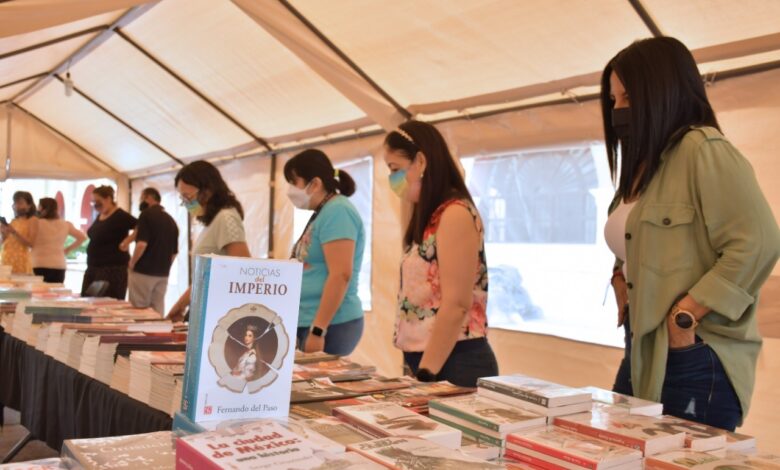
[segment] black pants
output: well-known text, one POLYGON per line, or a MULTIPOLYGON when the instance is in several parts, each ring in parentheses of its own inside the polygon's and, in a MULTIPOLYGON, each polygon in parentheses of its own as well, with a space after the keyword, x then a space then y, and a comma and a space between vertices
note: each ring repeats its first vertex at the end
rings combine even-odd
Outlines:
MULTIPOLYGON (((485 337, 476 339, 459 341, 446 361, 438 375, 438 380, 446 380, 456 385, 467 387, 476 387, 477 379, 483 377, 498 376, 498 365, 495 355, 485 337)), ((423 352, 404 352, 404 358, 412 373, 416 375, 423 352)))
POLYGON ((115 298, 120 300, 124 300, 126 296, 128 283, 128 265, 123 265, 119 266, 97 267, 89 266, 84 275, 81 296, 87 296, 86 289, 95 281, 101 280, 109 282, 109 288, 104 296, 115 298))
POLYGON ((40 268, 33 268, 34 274, 38 276, 43 276, 44 282, 49 283, 64 283, 66 270, 64 269, 40 268))

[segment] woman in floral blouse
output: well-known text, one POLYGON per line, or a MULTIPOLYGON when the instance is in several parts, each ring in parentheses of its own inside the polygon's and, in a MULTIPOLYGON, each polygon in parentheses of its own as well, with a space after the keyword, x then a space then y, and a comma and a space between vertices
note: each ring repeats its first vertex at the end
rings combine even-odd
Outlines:
POLYGON ((482 222, 463 179, 441 134, 432 125, 411 120, 386 136, 384 159, 391 171, 390 184, 395 193, 413 208, 404 236, 404 253, 401 264, 401 281, 394 338, 395 345, 404 352, 405 362, 420 381, 447 380, 457 385, 475 387, 478 377, 498 375, 497 361, 486 337, 487 327, 486 311, 488 283, 482 222))
POLYGON ((2 253, 2 264, 11 265, 13 274, 32 274, 31 248, 37 236, 38 220, 35 216, 36 208, 32 195, 25 191, 16 191, 13 196, 13 207, 15 218, 8 224, 0 224, 0 231, 3 240, 2 253))

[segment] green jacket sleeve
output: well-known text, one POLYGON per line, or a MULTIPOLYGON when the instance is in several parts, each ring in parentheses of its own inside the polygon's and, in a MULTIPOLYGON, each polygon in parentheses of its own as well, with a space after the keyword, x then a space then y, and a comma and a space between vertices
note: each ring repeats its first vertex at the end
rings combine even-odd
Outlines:
POLYGON ((714 266, 689 290, 689 294, 699 303, 734 321, 738 320, 744 312, 754 301, 760 287, 770 274, 780 254, 780 232, 772 212, 760 189, 750 164, 728 141, 721 139, 709 139, 701 143, 693 160, 693 181, 711 246, 719 256, 714 266))

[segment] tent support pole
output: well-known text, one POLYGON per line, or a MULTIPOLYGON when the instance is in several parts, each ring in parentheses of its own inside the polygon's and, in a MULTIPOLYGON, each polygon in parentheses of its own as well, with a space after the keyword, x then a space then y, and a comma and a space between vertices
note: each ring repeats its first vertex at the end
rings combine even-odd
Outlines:
POLYGON ((273 150, 270 145, 265 139, 256 135, 248 128, 196 88, 150 53, 121 30, 117 28, 115 32, 120 37, 180 83, 228 120, 269 151, 273 150))
POLYGON ((640 18, 653 35, 655 37, 660 37, 664 35, 652 17, 642 3, 641 0, 628 0, 628 1, 636 12, 640 18))
MULTIPOLYGON (((125 121, 77 87, 73 86, 73 91, 111 117, 123 126, 159 150, 171 159, 184 167, 184 162, 137 129, 125 121)), ((53 74, 54 78, 64 83, 63 79, 57 74, 53 74)))
POLYGON ((25 113, 58 136, 76 147, 90 157, 115 173, 122 173, 111 165, 97 156, 75 141, 34 114, 18 104, 12 103, 13 106, 25 113))
POLYGON ((412 115, 407 109, 402 106, 380 86, 345 53, 300 12, 287 0, 278 0, 282 5, 301 22, 319 39, 364 80, 386 100, 407 120, 411 119, 412 115))
POLYGON ((38 78, 40 78, 47 75, 47 73, 42 73, 38 74, 26 77, 7 83, 0 85, 0 89, 12 86, 30 80, 38 78))
POLYGON ((49 46, 80 37, 88 34, 102 32, 110 27, 107 25, 101 25, 69 34, 61 37, 55 38, 19 49, 0 54, 0 60, 49 46))
POLYGON ((275 178, 278 158, 276 153, 272 153, 271 156, 269 183, 269 209, 268 232, 268 243, 267 245, 268 257, 273 257, 274 246, 274 229, 273 231, 275 215, 275 195, 276 185, 275 178))

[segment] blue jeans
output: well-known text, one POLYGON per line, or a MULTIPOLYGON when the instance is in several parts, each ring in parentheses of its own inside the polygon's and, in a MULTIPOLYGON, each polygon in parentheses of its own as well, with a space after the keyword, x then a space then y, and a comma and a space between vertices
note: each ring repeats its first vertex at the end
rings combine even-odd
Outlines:
MULTIPOLYGON (((364 318, 361 317, 357 319, 338 324, 332 324, 327 328, 327 332, 325 338, 324 352, 335 355, 344 356, 351 354, 354 350, 361 339, 364 327, 364 318)), ((309 327, 298 327, 297 332, 297 347, 302 350, 309 332, 309 327)))
MULTIPOLYGON (((669 349, 665 377, 661 399, 665 414, 733 431, 741 420, 742 412, 739 400, 718 357, 711 348, 697 337, 697 343, 682 349, 669 349)), ((613 391, 629 395, 634 395, 631 380, 631 332, 627 314, 624 325, 625 333, 625 353, 618 370, 613 391)))
POLYGON ((633 395, 633 390, 631 380, 631 335, 630 324, 628 316, 628 311, 626 311, 623 327, 624 329, 624 342, 625 346, 624 351, 624 355, 620 363, 612 390, 615 392, 627 395, 633 395))
MULTIPOLYGON (((498 366, 496 358, 486 338, 477 338, 479 339, 464 340, 457 342, 455 347, 438 374, 438 380, 446 380, 456 385, 467 387, 476 387, 477 379, 481 377, 498 376, 498 366)), ((404 352, 404 359, 414 375, 416 375, 423 352, 404 352)))
POLYGON ((718 357, 712 349, 697 337, 697 342, 685 348, 669 350, 666 373, 661 400, 666 414, 732 431, 736 428, 741 419, 742 411, 738 397, 718 357))

